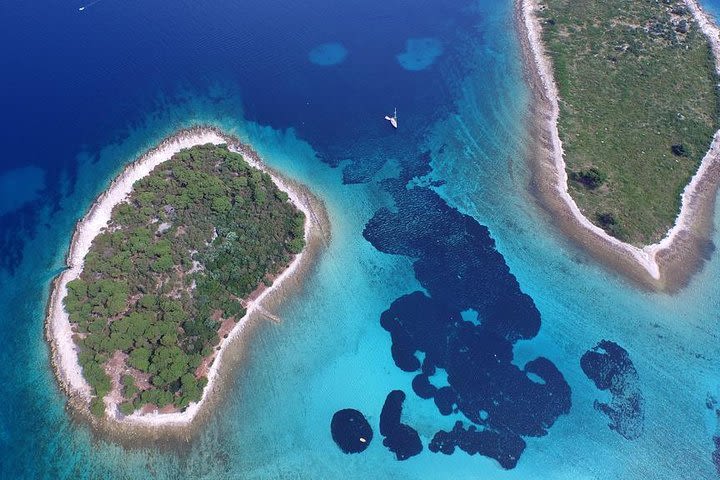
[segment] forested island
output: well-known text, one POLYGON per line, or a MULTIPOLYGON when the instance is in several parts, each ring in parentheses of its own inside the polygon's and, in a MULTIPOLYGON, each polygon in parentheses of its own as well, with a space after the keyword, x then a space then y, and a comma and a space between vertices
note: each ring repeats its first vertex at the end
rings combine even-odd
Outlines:
POLYGON ((78 277, 67 283, 67 293, 63 301, 71 326, 83 377, 90 386, 90 412, 101 417, 109 406, 119 406, 120 415, 157 411, 163 413, 180 412, 201 399, 210 367, 218 350, 220 341, 245 314, 245 303, 271 284, 305 246, 305 216, 276 185, 270 175, 248 164, 241 154, 230 151, 226 145, 205 144, 182 150, 158 165, 147 175, 135 182, 128 197, 113 207, 109 223, 92 241, 78 277))
POLYGON ((538 0, 535 11, 540 21, 542 42, 551 61, 554 80, 557 86, 559 109, 557 127, 563 150, 569 193, 587 219, 614 237, 635 245, 650 245, 662 239, 673 225, 680 211, 682 193, 707 153, 718 126, 718 80, 710 40, 702 31, 689 2, 670 0, 615 0, 576 2, 565 0, 538 0))

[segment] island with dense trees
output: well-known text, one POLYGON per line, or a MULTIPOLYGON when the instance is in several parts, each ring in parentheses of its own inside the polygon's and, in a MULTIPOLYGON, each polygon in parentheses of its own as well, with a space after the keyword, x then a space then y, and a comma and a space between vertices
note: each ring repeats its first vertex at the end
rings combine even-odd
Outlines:
POLYGON ((304 248, 306 215, 278 188, 270 174, 250 165, 243 157, 226 146, 209 143, 181 150, 135 182, 128 196, 113 206, 109 221, 93 239, 78 276, 67 283, 63 304, 71 326, 78 364, 89 387, 89 411, 101 418, 105 413, 118 417, 148 413, 178 413, 200 400, 221 341, 246 312, 246 302, 271 285, 304 248))

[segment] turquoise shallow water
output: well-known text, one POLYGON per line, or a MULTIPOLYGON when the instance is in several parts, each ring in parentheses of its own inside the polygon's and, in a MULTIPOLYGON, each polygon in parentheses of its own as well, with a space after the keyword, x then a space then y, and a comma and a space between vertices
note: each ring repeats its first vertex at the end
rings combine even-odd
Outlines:
MULTIPOLYGON (((510 4, 399 3, 345 6, 355 19, 341 18, 342 11, 321 2, 300 13, 284 2, 272 2, 247 8, 244 21, 234 5, 223 5, 241 26, 220 17, 194 28, 188 18, 197 13, 185 2, 173 12, 148 10, 148 16, 174 15, 176 30, 206 43, 187 42, 186 57, 165 56, 178 50, 171 29, 159 28, 156 52, 138 39, 138 58, 104 63, 95 49, 87 65, 101 65, 96 80, 59 73, 57 81, 92 85, 101 93, 113 69, 155 72, 153 79, 134 79, 127 88, 117 85, 118 105, 96 113, 91 101, 73 98, 85 110, 65 127, 56 119, 55 135, 24 156, 17 125, 43 127, 41 120, 21 117, 5 136, 11 152, 0 173, 9 185, 27 184, 25 189, 3 190, 3 205, 14 210, 0 219, 5 252, 0 273, 0 361, 16 367, 3 370, 3 405, 0 409, 1 478, 479 478, 488 479, 715 478, 713 435, 719 427, 715 413, 707 407, 708 395, 720 395, 717 338, 720 303, 716 295, 720 266, 716 254, 680 295, 647 294, 602 268, 558 233, 529 195, 523 119, 529 97, 522 78, 510 4), (268 163, 308 186, 328 204, 333 238, 302 287, 278 308, 283 324, 262 324, 249 336, 246 356, 232 373, 233 382, 207 424, 185 445, 126 448, 94 437, 86 425, 71 420, 49 367, 49 353, 43 338, 43 315, 51 278, 61 270, 74 223, 123 165, 176 129, 198 123, 212 123, 252 144, 268 163), (390 352, 392 338, 380 325, 380 316, 396 298, 423 288, 413 272, 413 258, 382 253, 362 236, 367 224, 381 207, 397 208, 382 179, 393 178, 418 158, 428 159, 433 171, 409 184, 432 187, 450 205, 486 226, 523 292, 531 296, 543 321, 536 337, 514 343, 514 363, 519 366, 541 355, 555 364, 571 389, 571 408, 540 437, 523 437, 528 445, 516 467, 507 471, 489 457, 433 454, 426 447, 438 429, 450 430, 461 413, 441 417, 433 403, 411 393, 414 374, 397 369, 390 352), (644 400, 644 429, 640 437, 629 441, 608 427, 609 418, 593 407, 594 400, 608 401, 610 394, 598 390, 581 369, 580 357, 603 338, 617 343, 629 352, 644 400), (377 423, 387 393, 400 388, 408 394, 401 419, 417 430, 425 447, 421 454, 400 463, 383 445, 377 423), (337 410, 350 407, 364 412, 376 435, 365 453, 344 455, 330 437, 330 419, 337 410), (405 70, 396 60, 410 38, 437 38, 443 52, 424 70, 405 70), (359 48, 364 39, 358 18, 382 30, 404 29, 390 54, 385 55, 366 38, 373 55, 359 48), (340 42, 349 53, 339 65, 314 65, 307 54, 319 44, 340 42), (380 115, 377 128, 373 119, 397 101, 402 129, 391 137, 380 115), (263 26, 285 29, 277 46, 262 47, 259 38, 274 42, 263 26), (324 18, 357 30, 345 39, 324 18), (215 47, 218 60, 201 59, 203 46, 215 47), (302 80, 282 79, 283 72, 299 76, 302 80), (383 87, 391 92, 378 100, 383 87)), ((96 10, 101 25, 111 13, 131 31, 147 34, 147 26, 108 0, 106 13, 96 10)), ((120 32, 109 31, 106 49, 120 53, 120 32)), ((49 94, 50 107, 63 114, 72 107, 49 94)), ((438 387, 448 382, 441 370, 431 378, 438 387)), ((26 17, 3 5, 12 18, 26 17)), ((14 79, 8 86, 23 92, 14 79)))

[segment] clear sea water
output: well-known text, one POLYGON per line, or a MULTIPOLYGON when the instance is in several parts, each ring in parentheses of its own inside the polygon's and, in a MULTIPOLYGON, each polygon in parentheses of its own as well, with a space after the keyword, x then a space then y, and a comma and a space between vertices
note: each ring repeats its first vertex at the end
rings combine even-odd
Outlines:
MULTIPOLYGON (((82 1, 0 2, 0 98, 2 102, 0 177, 0 327, 0 478, 245 478, 702 479, 719 477, 712 459, 718 420, 707 399, 720 395, 719 258, 715 254, 686 290, 674 296, 646 293, 598 265, 559 234, 528 193, 529 171, 524 154, 524 119, 529 98, 523 79, 510 1, 422 0, 195 1, 103 0, 79 12, 82 1), (279 307, 282 324, 261 324, 247 341, 247 355, 233 372, 233 383, 210 419, 185 446, 128 448, 95 437, 85 424, 71 420, 51 370, 42 324, 51 280, 62 269, 74 223, 123 166, 175 129, 200 123, 216 125, 252 144, 271 165, 306 184, 328 204, 333 239, 300 290, 279 307), (514 363, 522 368, 531 359, 544 356, 558 368, 571 390, 571 409, 538 437, 523 437, 528 444, 515 468, 507 470, 488 457, 456 451, 452 456, 429 452, 428 445, 436 430, 449 430, 462 414, 440 415, 432 402, 412 394, 413 375, 395 367, 389 333, 380 326, 380 316, 397 298, 415 291, 431 292, 413 268, 416 256, 384 254, 362 235, 367 224, 379 211, 392 212, 411 186, 437 192, 442 199, 428 216, 465 214, 488 229, 502 258, 490 266, 505 265, 538 309, 542 323, 537 336, 513 343, 514 363), (644 401, 644 430, 630 441, 608 427, 609 419, 592 404, 610 399, 580 369, 580 357, 604 338, 624 347, 634 364, 644 401), (422 454, 400 462, 383 446, 377 422, 387 393, 396 388, 408 393, 401 419, 418 431, 424 446, 422 454), (376 433, 366 452, 347 456, 334 444, 329 431, 332 413, 347 407, 363 411, 376 433), (429 165, 433 169, 391 196, 387 180, 429 165), (397 106, 401 128, 394 132, 381 118, 397 106), (424 51, 407 50, 409 39, 425 39, 410 44, 430 46, 424 51)), ((439 261, 438 278, 478 260, 470 249, 439 261)), ((404 240, 386 224, 383 240, 390 244, 404 240)), ((429 239, 444 237, 442 230, 428 232, 429 239)), ((707 0, 713 11, 720 11, 720 2, 707 0)), ((497 279, 509 283, 507 272, 497 279)))

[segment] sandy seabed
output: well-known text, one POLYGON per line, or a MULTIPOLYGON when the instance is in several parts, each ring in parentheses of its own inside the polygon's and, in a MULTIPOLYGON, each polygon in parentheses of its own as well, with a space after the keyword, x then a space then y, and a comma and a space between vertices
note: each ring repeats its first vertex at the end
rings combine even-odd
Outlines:
MULTIPOLYGON (((516 0, 515 21, 519 34, 526 75, 532 95, 529 126, 531 137, 528 153, 534 173, 533 191, 564 233, 604 264, 653 290, 673 292, 686 285, 693 274, 701 268, 703 261, 711 247, 712 219, 720 174, 720 131, 716 132, 698 170, 684 190, 681 200, 681 209, 675 223, 660 242, 642 248, 620 241, 589 221, 582 213, 568 191, 568 180, 563 157, 563 149, 557 127, 559 111, 558 90, 553 77, 551 61, 544 48, 541 37, 541 25, 537 13, 540 7, 537 0, 516 0)), ((715 60, 716 71, 720 75, 720 30, 712 18, 702 10, 696 0, 684 0, 698 25, 709 41, 715 60)))
POLYGON ((180 131, 164 140, 155 148, 147 152, 127 167, 95 201, 86 215, 77 223, 67 257, 67 268, 54 280, 47 312, 46 333, 52 349, 53 366, 60 385, 70 397, 70 403, 85 417, 91 418, 88 407, 91 397, 91 388, 84 378, 78 360, 79 350, 73 339, 73 332, 69 317, 63 306, 63 300, 67 294, 67 284, 80 276, 86 256, 95 237, 107 227, 113 208, 127 199, 135 182, 151 173, 153 169, 181 150, 204 144, 227 144, 229 149, 242 154, 250 165, 268 173, 278 188, 287 193, 290 201, 306 215, 305 230, 306 246, 276 278, 271 286, 265 289, 255 298, 246 303, 246 315, 236 323, 227 337, 220 340, 220 348, 208 372, 208 383, 199 402, 190 404, 183 412, 167 413, 134 413, 128 416, 120 414, 115 401, 106 398, 106 418, 93 421, 108 430, 136 433, 156 433, 160 430, 182 430, 190 426, 206 406, 218 386, 218 377, 227 349, 242 336, 252 318, 263 313, 263 306, 282 289, 285 294, 287 283, 293 283, 296 288, 299 282, 287 282, 308 269, 309 264, 328 240, 329 224, 323 204, 303 186, 284 177, 264 164, 252 149, 213 127, 195 127, 180 131))

